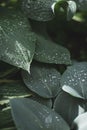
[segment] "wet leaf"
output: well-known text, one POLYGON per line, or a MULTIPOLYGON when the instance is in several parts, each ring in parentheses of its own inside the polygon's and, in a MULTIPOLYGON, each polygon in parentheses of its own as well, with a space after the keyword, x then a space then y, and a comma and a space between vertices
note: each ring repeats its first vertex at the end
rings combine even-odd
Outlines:
POLYGON ((76 63, 72 66, 68 67, 67 69, 62 76, 61 81, 61 85, 63 90, 68 93, 72 95, 73 96, 84 99, 87 99, 87 62, 79 62, 81 63, 76 63))
POLYGON ((62 130, 69 130, 69 127, 66 122, 62 119, 60 115, 58 115, 58 114, 47 107, 43 105, 38 103, 38 102, 28 99, 24 99, 25 98, 21 99, 15 99, 11 100, 12 113, 13 117, 14 120, 16 125, 19 130, 59 130, 57 129, 62 130))
POLYGON ((58 113, 63 117, 63 120, 64 118, 66 122, 71 126, 72 123, 75 118, 79 115, 83 113, 84 113, 85 109, 85 105, 83 101, 68 94, 62 91, 61 90, 58 94, 58 95, 55 100, 54 103, 54 110, 58 113))
POLYGON ((87 112, 84 113, 80 115, 76 118, 75 119, 73 122, 72 127, 73 130, 75 127, 75 130, 86 130, 87 128, 87 112))
POLYGON ((4 61, 12 65, 16 66, 25 70, 29 71, 30 67, 30 63, 31 64, 35 49, 35 45, 36 39, 35 35, 31 30, 31 28, 27 19, 20 11, 7 10, 1 13, 0 11, 1 18, 0 16, 0 60, 4 61))
POLYGON ((46 39, 43 37, 39 35, 37 36, 38 40, 36 45, 36 49, 34 59, 38 61, 47 63, 62 64, 70 64, 71 63, 70 59, 70 55, 69 51, 65 48, 51 41, 46 39))
POLYGON ((31 74, 27 73, 26 71, 22 71, 22 74, 23 80, 26 86, 31 90, 41 96, 45 98, 49 98, 54 97, 56 96, 60 87, 59 84, 61 75, 60 77, 60 74, 55 68, 41 64, 41 66, 38 62, 37 64, 33 63, 31 66, 31 74))
POLYGON ((48 21, 54 18, 54 15, 51 8, 52 4, 57 0, 22 0, 21 5, 22 10, 27 14, 28 18, 29 18, 39 21, 48 21))
POLYGON ((34 94, 31 94, 33 95, 28 98, 36 101, 50 108, 52 108, 52 100, 50 99, 46 99, 34 94))

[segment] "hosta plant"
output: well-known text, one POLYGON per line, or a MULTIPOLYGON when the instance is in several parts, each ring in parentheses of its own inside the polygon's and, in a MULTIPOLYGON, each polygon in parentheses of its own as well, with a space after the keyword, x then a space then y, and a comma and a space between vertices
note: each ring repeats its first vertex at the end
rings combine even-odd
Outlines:
POLYGON ((0 130, 87 130, 87 125, 86 121, 87 119, 87 49, 87 0, 6 0, 8 1, 2 0, 0 2, 0 130))

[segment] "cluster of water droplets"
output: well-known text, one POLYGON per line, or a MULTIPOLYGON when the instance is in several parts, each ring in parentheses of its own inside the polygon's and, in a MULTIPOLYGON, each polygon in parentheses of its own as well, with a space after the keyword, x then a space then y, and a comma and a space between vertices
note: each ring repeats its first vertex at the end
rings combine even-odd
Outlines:
POLYGON ((38 61, 44 62, 47 63, 63 64, 70 64, 71 63, 70 59, 70 55, 69 51, 65 48, 59 45, 58 45, 55 43, 42 37, 38 36, 38 42, 36 48, 35 57, 34 58, 38 61))
POLYGON ((22 9, 25 13, 26 14, 27 14, 29 18, 40 21, 47 21, 53 19, 54 16, 51 9, 51 5, 56 1, 54 0, 47 0, 49 1, 45 0, 24 0, 26 1, 22 1, 21 5, 22 9))
POLYGON ((33 32, 31 32, 31 26, 30 26, 28 21, 26 17, 19 11, 15 12, 17 11, 12 11, 12 12, 7 11, 7 13, 2 16, 0 20, 0 44, 1 48, 0 53, 0 59, 8 63, 24 69, 28 71, 29 71, 30 67, 30 64, 32 60, 34 54, 35 48, 36 37, 35 37, 33 32))
POLYGON ((80 95, 81 96, 85 98, 87 98, 87 93, 86 95, 87 89, 87 63, 85 62, 79 62, 81 63, 76 63, 76 64, 68 68, 64 73, 61 80, 61 84, 62 86, 66 85, 68 89, 68 85, 70 87, 79 93, 80 95))
POLYGON ((49 97, 54 97, 56 96, 58 91, 60 87, 59 83, 60 81, 61 76, 59 72, 55 69, 51 67, 52 68, 48 68, 48 66, 41 66, 37 64, 38 65, 32 64, 31 67, 31 72, 29 75, 27 72, 23 71, 22 73, 23 79, 28 88, 29 88, 33 91, 40 95, 40 96, 49 97))

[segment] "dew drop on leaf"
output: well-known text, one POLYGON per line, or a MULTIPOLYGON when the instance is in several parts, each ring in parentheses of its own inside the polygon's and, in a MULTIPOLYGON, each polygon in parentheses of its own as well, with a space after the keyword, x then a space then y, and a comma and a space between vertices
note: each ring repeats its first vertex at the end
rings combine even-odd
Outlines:
POLYGON ((63 89, 65 91, 72 95, 83 99, 87 99, 87 62, 82 62, 78 63, 74 64, 76 65, 72 65, 72 66, 67 68, 67 69, 62 76, 61 81, 61 86, 63 89))

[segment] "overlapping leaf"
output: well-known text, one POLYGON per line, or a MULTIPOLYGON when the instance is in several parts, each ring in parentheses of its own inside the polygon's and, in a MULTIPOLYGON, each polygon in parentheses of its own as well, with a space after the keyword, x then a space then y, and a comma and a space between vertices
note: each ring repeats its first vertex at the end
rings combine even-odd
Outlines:
POLYGON ((22 0, 22 5, 21 3, 22 9, 27 15, 29 19, 30 18, 38 21, 48 21, 54 18, 54 15, 51 8, 52 4, 57 0, 22 0))
POLYGON ((80 115, 74 120, 72 125, 72 129, 79 130, 86 130, 87 128, 87 112, 84 113, 80 115))
POLYGON ((61 85, 63 90, 76 97, 84 99, 87 99, 87 62, 79 62, 81 63, 76 63, 72 66, 67 68, 67 69, 62 76, 61 81, 61 85))
POLYGON ((44 65, 37 64, 33 63, 31 67, 31 74, 27 73, 26 71, 22 71, 22 74, 23 80, 27 87, 34 92, 43 97, 48 98, 55 97, 57 94, 60 87, 59 84, 61 75, 60 77, 60 74, 55 68, 44 65))
POLYGON ((29 23, 26 18, 20 11, 6 10, 7 11, 3 11, 5 12, 3 13, 0 12, 1 17, 0 18, 0 60, 4 61, 12 65, 16 66, 25 70, 29 71, 30 66, 34 53, 35 49, 35 45, 36 39, 35 34, 31 31, 31 27, 30 27, 29 23))
POLYGON ((83 113, 84 113, 85 109, 85 105, 83 101, 81 100, 77 100, 79 99, 75 98, 72 96, 62 91, 61 90, 59 94, 58 92, 58 95, 54 103, 54 110, 62 116, 65 120, 66 122, 67 120, 67 124, 68 122, 70 126, 71 125, 74 119, 79 115, 83 113))
POLYGON ((9 80, 1 80, 3 84, 0 85, 0 98, 1 96, 0 100, 0 104, 8 103, 10 98, 21 97, 31 96, 31 92, 26 88, 25 84, 23 84, 23 83, 19 81, 9 80))
POLYGON ((14 120, 16 125, 19 130, 59 130, 57 129, 62 130, 69 130, 69 126, 67 124, 62 118, 62 117, 55 112, 50 109, 47 107, 38 103, 38 102, 28 99, 24 99, 24 98, 22 99, 15 99, 11 100, 12 113, 13 117, 14 120))
POLYGON ((43 37, 39 35, 37 36, 38 40, 37 42, 36 49, 34 59, 38 61, 47 63, 62 64, 70 64, 71 63, 70 59, 70 55, 69 51, 65 48, 51 41, 46 39, 43 37))
POLYGON ((50 108, 52 108, 52 100, 50 99, 46 99, 34 94, 31 94, 33 95, 29 97, 29 98, 38 102, 50 108))

